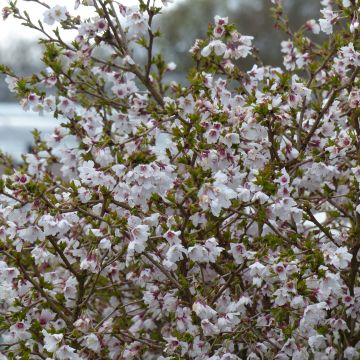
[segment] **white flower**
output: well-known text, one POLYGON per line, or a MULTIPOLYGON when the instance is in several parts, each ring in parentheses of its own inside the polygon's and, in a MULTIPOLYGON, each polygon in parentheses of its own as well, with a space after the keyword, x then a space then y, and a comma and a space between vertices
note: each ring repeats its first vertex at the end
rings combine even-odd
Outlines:
POLYGON ((303 296, 299 295, 297 296, 296 296, 292 299, 291 304, 290 304, 292 308, 296 309, 303 308, 305 303, 304 302, 303 296))
POLYGON ((215 238, 210 238, 205 242, 204 246, 196 244, 196 245, 189 248, 188 251, 188 255, 191 260, 196 261, 202 263, 209 263, 207 262, 215 263, 217 258, 224 249, 221 247, 217 247, 218 243, 215 238))
POLYGON ((207 319, 203 319, 201 322, 201 326, 204 334, 206 336, 212 336, 218 334, 220 331, 220 329, 215 325, 207 319))
POLYGON ((215 25, 218 26, 224 26, 228 24, 228 17, 221 17, 218 15, 217 14, 214 18, 215 25))
POLYGON ((273 266, 273 268, 275 272, 281 281, 285 281, 287 278, 286 271, 284 265, 282 263, 278 263, 273 266))
POLYGON ((0 284, 0 300, 3 301, 9 302, 9 303, 17 297, 17 293, 16 292, 13 288, 13 285, 10 283, 6 283, 4 282, 0 284))
POLYGON ((107 238, 105 238, 101 240, 99 244, 99 248, 105 250, 110 250, 112 245, 111 241, 107 238))
POLYGON ((147 20, 141 12, 137 11, 131 11, 126 14, 126 20, 125 27, 131 32, 139 35, 147 31, 149 27, 147 20))
POLYGON ((225 28, 222 26, 215 26, 215 27, 213 31, 213 35, 215 38, 219 38, 222 37, 225 32, 225 28))
POLYGON ((170 245, 178 244, 182 242, 181 241, 179 237, 181 235, 181 231, 175 231, 169 230, 164 234, 164 238, 168 241, 170 245))
POLYGON ((189 247, 188 251, 188 255, 189 257, 192 261, 196 261, 202 263, 208 262, 208 253, 206 249, 202 246, 197 244, 195 246, 189 247))
POLYGON ((251 141, 259 141, 267 137, 267 132, 266 128, 261 125, 253 123, 254 124, 248 124, 244 123, 241 128, 241 136, 251 141))
POLYGON ((80 263, 80 269, 84 270, 88 270, 92 272, 94 272, 98 269, 98 265, 96 255, 92 254, 88 254, 90 255, 85 256, 80 263))
POLYGON ((5 77, 5 81, 8 85, 8 87, 11 92, 15 92, 15 90, 17 86, 17 78, 16 78, 8 75, 5 77))
POLYGON ((252 51, 252 42, 254 38, 251 36, 244 36, 239 34, 238 32, 234 31, 232 34, 233 42, 232 46, 227 47, 226 52, 225 50, 224 58, 227 59, 231 58, 236 60, 240 58, 246 58, 252 51))
POLYGON ((51 353, 55 352, 58 348, 59 344, 63 338, 63 334, 52 334, 48 333, 44 328, 42 331, 42 333, 44 336, 44 346, 45 350, 51 353))
POLYGON ((256 262, 249 266, 249 273, 250 275, 253 279, 253 284, 257 286, 260 286, 262 282, 263 277, 267 274, 267 269, 264 265, 259 262, 256 262))
POLYGON ((359 358, 359 352, 353 347, 349 346, 345 349, 344 354, 344 358, 347 360, 358 360, 359 358))
POLYGON ((78 188, 77 190, 79 198, 82 203, 86 203, 90 201, 92 196, 91 191, 90 193, 89 189, 82 187, 78 188))
POLYGON ((309 358, 309 354, 304 347, 300 350, 296 350, 292 355, 292 360, 308 360, 309 358))
POLYGON ((205 248, 207 249, 208 253, 208 258, 209 262, 214 263, 216 262, 217 258, 224 249, 224 248, 218 246, 218 243, 216 239, 215 238, 211 238, 205 241, 205 248))
POLYGON ((75 353, 75 349, 67 345, 63 345, 60 349, 57 350, 55 354, 57 359, 60 360, 81 360, 81 358, 75 353))
POLYGON ((214 50, 215 54, 218 56, 220 56, 224 54, 226 50, 226 46, 222 41, 218 40, 212 40, 207 46, 202 49, 201 54, 204 57, 206 57, 210 55, 212 50, 214 50))
POLYGON ((236 189, 238 194, 238 199, 243 202, 247 202, 250 201, 251 197, 251 191, 248 189, 244 187, 240 187, 236 189))
POLYGON ((215 181, 213 184, 204 184, 201 188, 198 194, 200 206, 204 209, 208 209, 210 206, 211 211, 214 216, 219 216, 222 209, 227 208, 231 205, 231 200, 236 198, 237 196, 236 192, 226 184, 227 182, 227 175, 220 171, 219 171, 214 175, 215 181))
POLYGON ((175 70, 177 66, 176 63, 172 62, 169 62, 167 65, 167 69, 171 71, 175 70))
MULTIPOLYGON (((184 356, 188 350, 189 344, 183 341, 179 341, 176 337, 164 337, 164 339, 167 343, 167 344, 164 350, 169 354, 174 354, 174 353, 177 349, 181 348, 181 356, 184 356)), ((160 360, 168 360, 171 358, 165 357, 167 358, 159 357, 157 358, 160 360)))
POLYGON ((309 337, 308 341, 309 345, 313 351, 320 351, 325 349, 326 345, 326 338, 322 335, 316 334, 318 335, 316 335, 309 337))
POLYGON ((184 258, 184 257, 187 253, 187 251, 182 244, 175 244, 169 248, 166 254, 166 258, 169 262, 174 264, 184 258))
POLYGON ((239 134, 235 133, 228 133, 222 138, 222 142, 228 146, 229 147, 230 147, 234 144, 239 144, 240 142, 240 138, 239 134))
POLYGON ((259 204, 264 204, 269 200, 269 196, 262 192, 263 191, 259 191, 255 193, 252 198, 252 201, 258 201, 261 203, 259 204))
POLYGON ((71 117, 74 115, 75 111, 75 103, 70 100, 64 97, 59 97, 59 101, 58 108, 64 115, 64 116, 71 117))
POLYGON ((67 19, 67 11, 66 7, 65 7, 57 5, 52 8, 49 9, 44 12, 44 22, 49 25, 53 25, 56 21, 57 22, 63 21, 67 19))
POLYGON ((350 29, 351 33, 354 33, 357 28, 358 30, 359 26, 359 21, 358 16, 354 16, 352 20, 350 25, 350 29))
POLYGON ((345 269, 348 265, 350 262, 352 258, 352 256, 348 251, 347 247, 339 247, 333 254, 329 254, 330 260, 332 264, 333 265, 339 269, 345 269))
POLYGON ((168 148, 172 154, 176 148, 175 144, 173 142, 172 138, 169 134, 162 132, 157 129, 156 132, 156 137, 155 146, 152 147, 153 152, 157 155, 158 159, 160 159, 166 161, 167 157, 166 155, 166 151, 168 148))
POLYGON ((326 316, 326 312, 329 308, 326 302, 321 302, 320 303, 309 305, 305 309, 303 317, 300 323, 300 327, 301 325, 308 326, 313 326, 319 324, 326 316))
POLYGON ((206 138, 208 144, 211 144, 216 143, 219 138, 220 134, 220 133, 219 129, 214 128, 210 128, 205 134, 205 138, 206 138))
POLYGON ((90 334, 85 337, 85 343, 86 347, 93 351, 97 353, 100 352, 101 348, 101 345, 98 338, 95 334, 90 334))
POLYGON ((45 264, 43 263, 48 263, 56 258, 55 256, 48 251, 45 247, 39 246, 35 246, 31 252, 32 257, 34 258, 35 264, 40 265, 45 264))
POLYGON ((210 319, 216 316, 217 314, 217 312, 209 306, 206 304, 198 301, 193 304, 192 309, 196 314, 197 316, 203 320, 204 319, 210 319))
POLYGON ((311 31, 315 34, 319 34, 320 30, 320 26, 319 25, 315 20, 311 19, 306 22, 305 25, 304 25, 307 30, 311 31))
POLYGON ((30 242, 28 243, 33 243, 37 240, 44 240, 45 238, 45 236, 43 232, 38 226, 34 225, 27 228, 23 229, 18 232, 18 236, 25 241, 30 242))
POLYGON ((113 162, 115 160, 114 159, 109 148, 104 148, 98 149, 94 148, 92 152, 96 162, 102 166, 102 167, 107 166, 113 162))
POLYGON ((349 106, 352 108, 356 109, 360 107, 360 90, 358 89, 354 90, 354 89, 350 92, 349 97, 349 106))
POLYGON ((10 327, 10 332, 12 336, 15 341, 19 341, 26 340, 31 338, 31 334, 28 330, 30 326, 28 322, 24 321, 19 321, 10 327))
POLYGON ((290 178, 285 168, 284 167, 281 171, 281 176, 277 179, 274 181, 277 183, 282 187, 284 186, 288 186, 290 181, 290 178))
POLYGON ((228 314, 223 314, 218 320, 217 325, 222 333, 224 331, 232 331, 237 324, 239 324, 240 321, 236 313, 226 313, 228 314))
POLYGON ((243 244, 230 243, 230 249, 229 253, 231 253, 234 258, 235 262, 238 264, 242 264, 244 261, 244 254, 246 251, 246 250, 243 244))
POLYGON ((337 16, 332 10, 328 9, 325 9, 321 10, 322 15, 323 13, 324 19, 319 19, 319 22, 321 30, 325 33, 329 35, 333 32, 333 26, 335 23, 337 19, 337 16))
POLYGON ((137 226, 131 230, 131 234, 133 238, 133 241, 132 241, 135 252, 141 253, 140 252, 144 251, 146 242, 147 242, 149 235, 149 226, 147 225, 139 225, 137 226))

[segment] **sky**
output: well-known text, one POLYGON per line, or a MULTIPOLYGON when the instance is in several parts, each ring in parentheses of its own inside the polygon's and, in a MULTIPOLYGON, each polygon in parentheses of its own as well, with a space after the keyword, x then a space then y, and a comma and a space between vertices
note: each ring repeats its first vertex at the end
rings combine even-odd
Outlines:
MULTIPOLYGON (((12 42, 18 39, 33 39, 37 37, 36 31, 21 26, 19 21, 10 17, 4 21, 0 17, 0 48, 3 49, 11 45, 12 42)), ((41 6, 35 3, 24 0, 18 0, 18 5, 20 9, 27 10, 32 19, 42 19, 42 15, 45 9, 41 6)), ((78 11, 73 11, 75 0, 42 0, 51 6, 57 5, 66 6, 70 13, 76 15, 81 13, 78 11)), ((120 0, 121 3, 126 6, 136 5, 139 1, 135 0, 120 0)), ((2 9, 8 5, 8 0, 0 0, 0 9, 2 9)), ((173 6, 181 0, 174 0, 173 4, 169 6, 173 6)), ((80 6, 81 11, 83 12, 85 8, 80 6)), ((161 2, 159 0, 155 1, 161 2)))

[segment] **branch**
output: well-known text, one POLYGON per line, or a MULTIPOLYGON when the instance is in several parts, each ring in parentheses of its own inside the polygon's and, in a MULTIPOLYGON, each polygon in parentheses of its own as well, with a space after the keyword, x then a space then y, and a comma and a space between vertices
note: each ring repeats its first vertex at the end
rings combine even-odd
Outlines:
POLYGON ((321 120, 328 110, 336 98, 338 92, 342 90, 347 88, 352 85, 359 71, 359 67, 356 67, 348 83, 337 88, 333 90, 327 102, 320 112, 319 112, 317 117, 302 145, 302 150, 305 150, 312 137, 316 131, 318 127, 321 120))

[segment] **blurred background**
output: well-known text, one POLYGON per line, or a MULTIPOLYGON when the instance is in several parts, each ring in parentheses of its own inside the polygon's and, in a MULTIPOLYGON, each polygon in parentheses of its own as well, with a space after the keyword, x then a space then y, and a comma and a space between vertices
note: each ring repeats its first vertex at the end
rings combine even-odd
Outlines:
MULTIPOLYGON (((178 65, 174 76, 177 81, 184 79, 187 71, 192 65, 191 55, 187 52, 197 38, 204 38, 208 25, 215 15, 228 16, 230 22, 235 23, 239 32, 245 35, 251 35, 255 37, 254 45, 259 49, 260 56, 265 65, 281 66, 280 42, 286 38, 285 34, 275 31, 269 10, 270 0, 173 0, 172 4, 166 9, 166 15, 158 17, 158 21, 155 26, 161 28, 162 36, 158 43, 156 50, 162 53, 166 61, 173 61, 178 65)), ((49 133, 57 123, 55 119, 43 118, 29 112, 23 112, 16 101, 14 94, 9 92, 3 77, 0 77, 0 149, 11 154, 17 162, 21 160, 21 153, 26 152, 31 146, 31 129, 37 128, 44 133, 49 133)), ((41 49, 37 42, 37 34, 8 18, 5 22, 0 19, 0 63, 8 65, 19 75, 28 75, 38 71, 43 68, 41 61, 41 49)), ((284 0, 285 7, 292 29, 296 29, 307 20, 319 17, 320 1, 316 0, 284 0)), ((67 6, 70 11, 73 7, 74 0, 50 1, 67 6)), ((137 0, 122 0, 123 5, 133 5, 137 0)), ((0 8, 7 6, 7 0, 0 0, 0 8)), ((251 64, 244 63, 244 67, 251 67, 251 64)), ((29 10, 30 16, 33 11, 30 6, 29 10)))

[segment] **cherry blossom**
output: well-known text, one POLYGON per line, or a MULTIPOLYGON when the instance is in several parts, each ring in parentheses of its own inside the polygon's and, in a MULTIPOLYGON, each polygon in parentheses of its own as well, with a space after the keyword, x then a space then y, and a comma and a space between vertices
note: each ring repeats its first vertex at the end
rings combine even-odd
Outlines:
POLYGON ((52 8, 50 8, 44 12, 44 22, 49 25, 53 25, 56 21, 57 22, 63 21, 67 19, 67 8, 59 5, 56 5, 52 8))
POLYGON ((0 359, 192 359, 196 360, 271 359, 359 359, 360 281, 359 275, 360 191, 360 131, 358 122, 360 49, 358 33, 359 0, 321 1, 320 18, 310 19, 297 29, 289 23, 281 1, 271 0, 275 27, 286 34, 280 46, 284 64, 278 67, 262 63, 251 36, 238 32, 227 16, 216 16, 205 38, 196 40, 190 51, 196 65, 188 76, 189 86, 167 80, 166 74, 176 66, 156 52, 157 31, 153 21, 170 1, 143 2, 131 7, 112 0, 73 1, 79 16, 74 16, 62 6, 49 7, 44 1, 30 0, 45 17, 35 22, 23 11, 24 0, 9 3, 3 12, 4 18, 13 17, 42 35, 44 71, 29 77, 19 76, 6 66, 0 66, 10 90, 16 93, 24 110, 57 117, 62 122, 50 136, 34 132, 35 146, 21 164, 14 164, 5 156, 0 157, 3 171, 0 181, 0 306, 1 328, 0 359), (145 60, 138 57, 140 47, 148 55, 145 60), (240 58, 248 58, 249 66, 237 63, 240 58), (46 25, 59 25, 55 33, 46 25), (81 9, 92 15, 84 19, 81 9))
POLYGON ((205 46, 201 52, 201 55, 205 57, 210 56, 212 49, 216 55, 220 56, 224 54, 226 50, 226 45, 220 40, 212 40, 206 47, 205 46))

